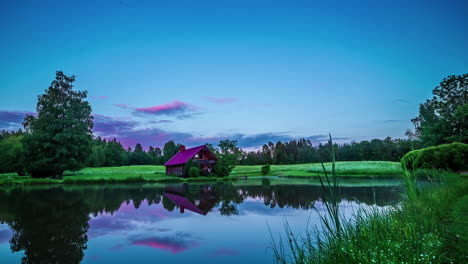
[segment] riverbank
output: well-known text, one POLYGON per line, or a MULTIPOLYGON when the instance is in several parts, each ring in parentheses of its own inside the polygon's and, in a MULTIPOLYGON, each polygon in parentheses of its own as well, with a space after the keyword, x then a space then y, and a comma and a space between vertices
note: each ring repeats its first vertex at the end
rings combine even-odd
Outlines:
MULTIPOLYGON (((165 167, 160 165, 142 165, 140 166, 106 167, 98 168, 86 168, 74 173, 70 172, 66 172, 62 180, 46 179, 34 179, 28 176, 19 176, 14 173, 0 174, 0 185, 21 184, 65 184, 88 183, 141 182, 174 182, 229 181, 248 178, 263 177, 260 165, 250 166, 237 166, 233 171, 229 177, 221 178, 209 177, 187 178, 172 177, 165 174, 165 167)), ((337 162, 337 167, 336 172, 338 176, 349 178, 392 178, 402 173, 400 163, 396 162, 372 161, 358 161, 356 162, 337 162)), ((320 175, 323 175, 323 169, 321 163, 313 163, 309 164, 279 165, 271 165, 271 171, 267 176, 273 177, 310 178, 315 178, 320 175)), ((331 171, 331 163, 324 163, 325 167, 327 171, 331 171)))
POLYGON ((305 237, 294 235, 286 228, 286 238, 282 241, 274 243, 277 263, 464 263, 468 261, 466 254, 468 250, 467 243, 468 236, 466 218, 468 182, 459 175, 441 171, 438 183, 422 186, 415 183, 414 178, 405 178, 405 198, 401 205, 383 210, 359 211, 353 218, 340 223, 338 230, 334 228, 319 233, 308 230, 305 237), (286 255, 281 250, 282 246, 286 248, 291 246, 293 250, 292 255, 286 255), (319 242, 321 247, 316 247, 319 242), (317 241, 319 235, 321 240, 317 241))

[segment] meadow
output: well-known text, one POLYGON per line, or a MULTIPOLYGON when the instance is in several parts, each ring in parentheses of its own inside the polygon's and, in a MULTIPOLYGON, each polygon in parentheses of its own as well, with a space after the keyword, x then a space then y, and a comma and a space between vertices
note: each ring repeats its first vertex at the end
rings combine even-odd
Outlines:
MULTIPOLYGON (((225 178, 204 177, 194 178, 181 178, 169 176, 165 174, 165 167, 160 165, 141 165, 114 167, 86 168, 76 172, 66 172, 62 180, 46 179, 34 179, 28 176, 19 176, 14 173, 8 173, 0 174, 0 185, 17 184, 49 184, 60 183, 69 184, 73 183, 126 182, 174 182, 197 181, 220 181, 235 180, 239 178, 253 178, 262 176, 294 178, 316 178, 323 173, 322 163, 311 163, 309 164, 279 165, 271 165, 271 169, 269 175, 261 175, 261 165, 253 166, 239 166, 235 167, 230 176, 225 178)), ((392 178, 402 173, 401 166, 399 162, 369 161, 357 161, 353 162, 336 162, 336 172, 338 176, 349 178, 392 178)), ((325 169, 331 172, 331 163, 324 163, 325 169)))

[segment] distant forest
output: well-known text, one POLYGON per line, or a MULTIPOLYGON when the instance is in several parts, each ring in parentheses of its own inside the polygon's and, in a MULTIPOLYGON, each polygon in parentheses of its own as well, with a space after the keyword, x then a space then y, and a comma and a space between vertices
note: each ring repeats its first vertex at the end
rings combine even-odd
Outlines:
MULTIPOLYGON (((171 141, 167 142, 162 149, 158 147, 154 147, 150 146, 146 152, 139 143, 133 148, 124 149, 122 145, 115 139, 108 141, 98 138, 93 141, 92 153, 87 160, 86 165, 90 167, 101 167, 131 165, 162 165, 170 159, 173 155, 179 151, 181 145, 171 141)), ((277 143, 269 142, 263 146, 260 150, 251 152, 241 151, 238 156, 240 165, 286 164, 295 164, 321 162, 326 162, 330 161, 330 150, 329 143, 314 146, 310 140, 303 139, 284 142, 278 141, 277 143)), ((402 156, 413 149, 422 148, 422 142, 415 140, 392 139, 388 136, 385 140, 375 139, 368 141, 355 142, 341 145, 335 144, 335 148, 337 160, 344 161, 399 161, 402 156)), ((206 144, 216 153, 219 153, 219 149, 210 144, 206 144)), ((236 144, 235 140, 230 142, 236 144)))
MULTIPOLYGON (((133 148, 124 148, 117 139, 107 140, 98 137, 93 140, 91 153, 86 160, 85 166, 90 167, 104 167, 134 165, 162 165, 170 159, 173 155, 179 151, 181 144, 176 143, 172 140, 164 144, 163 148, 150 146, 146 152, 139 143, 133 148)), ((283 142, 279 141, 277 143, 269 142, 263 145, 261 149, 249 152, 240 150, 238 155, 239 165, 252 165, 275 164, 279 165, 324 162, 330 161, 330 150, 329 143, 313 145, 311 141, 307 139, 301 139, 283 142)), ((402 156, 413 149, 418 149, 423 147, 422 142, 418 140, 404 139, 392 139, 388 137, 383 140, 379 139, 373 139, 369 141, 365 141, 342 144, 334 144, 336 158, 340 161, 399 161, 402 156)), ((0 136, 0 140, 8 138, 13 139, 22 137, 23 132, 20 130, 16 132, 1 131, 0 136)), ((211 148, 214 153, 219 153, 219 148, 207 143, 206 145, 211 148)), ((237 146, 237 141, 231 140, 230 142, 237 146)), ((14 148, 14 142, 12 142, 12 148, 14 148)))

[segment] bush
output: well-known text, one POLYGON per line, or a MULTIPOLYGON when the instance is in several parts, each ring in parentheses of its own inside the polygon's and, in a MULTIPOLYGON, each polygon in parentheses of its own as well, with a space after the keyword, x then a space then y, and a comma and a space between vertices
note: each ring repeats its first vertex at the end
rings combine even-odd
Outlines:
POLYGON ((468 169, 467 161, 468 157, 468 144, 456 142, 455 143, 447 144, 415 150, 407 153, 401 160, 402 168, 412 171, 418 169, 437 169, 450 170, 456 172, 468 169))
POLYGON ((270 170, 270 166, 271 165, 267 164, 261 167, 261 172, 264 176, 265 175, 269 174, 270 170))
POLYGON ((219 177, 225 177, 229 176, 229 175, 231 171, 230 167, 225 164, 222 160, 218 160, 218 161, 214 167, 213 172, 214 170, 214 174, 215 174, 219 177))
POLYGON ((196 178, 200 176, 200 170, 196 167, 191 167, 189 171, 189 176, 192 178, 196 178))

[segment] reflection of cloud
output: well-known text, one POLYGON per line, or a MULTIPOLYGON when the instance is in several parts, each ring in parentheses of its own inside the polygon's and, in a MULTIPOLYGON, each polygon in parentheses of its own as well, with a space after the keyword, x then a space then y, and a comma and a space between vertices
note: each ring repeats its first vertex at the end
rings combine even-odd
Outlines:
POLYGON ((140 238, 130 239, 132 245, 145 246, 166 251, 173 253, 177 253, 182 252, 195 247, 198 246, 198 242, 190 237, 191 236, 178 233, 176 237, 172 237, 168 236, 164 237, 152 236, 154 237, 140 238))
MULTIPOLYGON (((118 210, 110 214, 104 213, 92 218, 89 223, 88 237, 94 237, 112 235, 118 232, 123 233, 130 233, 137 229, 145 230, 145 232, 150 232, 154 233, 156 229, 159 232, 166 232, 171 230, 164 228, 155 228, 161 220, 166 219, 169 213, 164 209, 162 204, 157 204, 149 205, 147 200, 143 200, 138 209, 135 208, 133 202, 127 203, 128 202, 123 202, 118 210)), ((179 217, 177 214, 170 217, 179 217)))
POLYGON ((210 253, 210 255, 221 256, 235 256, 241 254, 238 251, 226 248, 220 248, 210 253))
POLYGON ((11 230, 9 229, 5 229, 7 230, 0 230, 0 244, 9 242, 9 241, 11 238, 13 234, 11 230))
POLYGON ((132 223, 121 218, 108 215, 101 215, 103 216, 96 217, 90 220, 89 223, 90 228, 89 229, 88 236, 92 237, 96 237, 114 233, 120 231, 124 231, 128 230, 132 228, 132 223))

